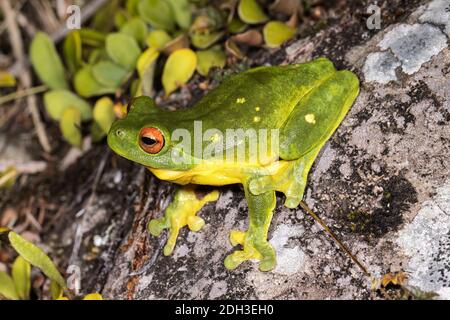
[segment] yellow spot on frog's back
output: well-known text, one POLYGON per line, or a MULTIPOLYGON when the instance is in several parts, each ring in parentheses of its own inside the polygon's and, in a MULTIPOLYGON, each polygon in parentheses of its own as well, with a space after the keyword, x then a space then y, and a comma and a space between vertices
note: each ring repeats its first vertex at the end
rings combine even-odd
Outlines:
POLYGON ((209 140, 212 142, 216 142, 220 140, 220 135, 217 133, 214 134, 214 136, 213 134, 209 140))
POLYGON ((305 121, 311 124, 315 124, 316 123, 315 116, 314 114, 309 114, 305 115, 305 121))
POLYGON ((253 122, 257 123, 255 122, 260 122, 261 118, 259 116, 255 116, 253 119, 253 122))
POLYGON ((260 111, 260 107, 255 107, 255 111, 258 112, 260 111))
POLYGON ((240 104, 244 104, 246 101, 247 100, 243 97, 238 98, 236 99, 236 103, 240 104))

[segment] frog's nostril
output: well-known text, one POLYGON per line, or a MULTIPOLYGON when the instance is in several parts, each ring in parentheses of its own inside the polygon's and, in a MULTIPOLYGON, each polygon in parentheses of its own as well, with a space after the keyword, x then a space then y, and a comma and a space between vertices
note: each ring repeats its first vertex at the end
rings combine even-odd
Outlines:
POLYGON ((119 138, 122 138, 124 136, 124 132, 122 130, 118 130, 117 129, 116 134, 119 138))

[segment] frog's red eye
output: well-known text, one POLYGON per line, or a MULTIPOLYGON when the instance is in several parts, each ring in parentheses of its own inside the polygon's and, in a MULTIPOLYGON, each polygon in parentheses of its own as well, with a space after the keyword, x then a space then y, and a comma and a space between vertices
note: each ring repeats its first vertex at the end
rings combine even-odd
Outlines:
POLYGON ((158 128, 152 127, 144 128, 140 131, 139 138, 139 144, 142 149, 146 152, 151 154, 155 154, 159 152, 164 146, 164 141, 165 143, 164 137, 162 133, 158 128))

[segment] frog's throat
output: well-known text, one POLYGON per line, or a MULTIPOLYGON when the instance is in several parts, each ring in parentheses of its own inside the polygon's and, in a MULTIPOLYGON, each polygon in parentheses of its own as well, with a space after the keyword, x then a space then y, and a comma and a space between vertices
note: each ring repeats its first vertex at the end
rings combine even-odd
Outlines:
POLYGON ((147 167, 156 177, 162 180, 173 182, 182 185, 191 184, 195 184, 215 186, 220 186, 232 184, 243 183, 251 177, 256 176, 262 176, 267 175, 274 176, 286 169, 291 161, 280 160, 265 166, 244 165, 232 163, 220 163, 200 164, 186 171, 182 171, 163 169, 159 169, 147 167))

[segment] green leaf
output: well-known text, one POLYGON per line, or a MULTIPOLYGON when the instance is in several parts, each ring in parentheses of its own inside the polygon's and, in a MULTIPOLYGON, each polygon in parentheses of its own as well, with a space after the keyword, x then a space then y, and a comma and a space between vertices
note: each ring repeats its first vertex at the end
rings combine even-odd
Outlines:
POLYGON ((121 33, 131 36, 141 45, 143 46, 145 43, 146 38, 147 34, 147 26, 143 20, 137 17, 133 18, 122 26, 120 30, 121 33))
POLYGON ((239 33, 245 31, 246 27, 247 29, 247 24, 246 24, 238 18, 237 17, 233 17, 233 18, 228 24, 228 31, 232 33, 239 33))
POLYGON ((75 107, 68 107, 63 113, 60 120, 60 129, 65 140, 73 146, 80 148, 82 144, 82 135, 80 130, 81 122, 81 115, 79 110, 75 107))
POLYGON ((111 99, 107 97, 103 97, 97 101, 94 107, 93 115, 94 119, 99 126, 103 131, 104 133, 108 133, 112 124, 116 119, 114 111, 114 103, 111 99))
POLYGON ((28 300, 29 298, 31 285, 30 280, 31 282, 30 278, 31 266, 25 259, 20 256, 18 256, 15 260, 12 267, 12 277, 14 281, 15 285, 16 291, 20 299, 24 300, 28 300))
POLYGON ((151 47, 142 54, 138 60, 137 67, 138 73, 141 80, 140 87, 140 93, 144 95, 151 95, 153 87, 153 82, 154 74, 156 63, 159 53, 156 49, 151 47))
POLYGON ((162 82, 165 90, 165 95, 168 96, 172 92, 182 85, 186 83, 191 77, 196 69, 197 63, 197 55, 190 49, 181 49, 174 52, 170 55, 164 67, 162 78, 162 82))
POLYGON ((269 18, 262 9, 256 0, 240 0, 238 7, 238 13, 241 20, 246 23, 251 24, 257 24, 261 23, 266 22, 269 18))
POLYGON ((216 67, 223 68, 226 62, 226 54, 222 50, 218 49, 209 49, 211 50, 196 51, 198 61, 197 70, 201 75, 206 76, 208 75, 209 71, 212 67, 216 67))
POLYGON ((8 235, 9 240, 12 247, 27 261, 32 265, 40 269, 46 276, 52 280, 56 281, 60 286, 65 288, 66 286, 64 279, 59 272, 51 260, 41 249, 30 242, 26 240, 16 233, 11 231, 8 235))
POLYGON ((172 8, 172 9, 175 19, 176 22, 180 28, 186 30, 190 27, 192 20, 192 16, 188 0, 168 0, 172 8))
POLYGON ((0 296, 2 296, 10 300, 19 300, 19 297, 16 291, 16 290, 13 279, 7 274, 4 272, 0 271, 0 296))
POLYGON ((105 2, 107 3, 101 7, 95 14, 92 21, 91 26, 93 29, 98 30, 102 32, 110 32, 114 26, 114 21, 113 17, 119 8, 119 4, 120 0, 110 0, 105 2))
POLYGON ((74 78, 74 86, 76 91, 80 96, 85 97, 90 97, 107 94, 114 93, 117 88, 105 86, 98 82, 92 73, 92 66, 86 66, 79 70, 76 74, 74 78))
POLYGON ((90 131, 91 137, 93 142, 98 142, 103 139, 106 135, 102 128, 100 127, 98 123, 94 121, 91 125, 90 127, 90 131))
POLYGON ((141 52, 141 51, 135 39, 131 36, 125 34, 119 33, 113 33, 108 35, 106 39, 106 50, 111 59, 118 64, 122 66, 128 70, 133 70, 136 64, 136 62, 141 52))
POLYGON ((159 50, 163 49, 172 39, 171 37, 166 31, 162 30, 153 30, 155 31, 151 31, 147 37, 146 42, 149 48, 150 47, 159 50))
POLYGON ((101 47, 104 45, 106 37, 105 34, 102 33, 92 29, 84 28, 79 30, 80 35, 81 39, 83 45, 85 45, 97 48, 101 47))
POLYGON ((138 11, 141 18, 155 28, 159 29, 163 29, 169 31, 174 31, 175 27, 175 20, 171 5, 165 0, 141 0, 138 5, 138 11))
POLYGON ((75 73, 82 65, 82 43, 80 33, 77 29, 68 34, 64 41, 63 48, 63 54, 66 66, 71 74, 75 73))
POLYGON ((95 79, 102 85, 109 88, 116 88, 120 87, 121 83, 125 80, 129 72, 125 69, 121 67, 113 62, 109 61, 101 61, 92 67, 92 74, 95 79))
POLYGON ((121 9, 114 13, 114 23, 117 29, 121 29, 127 22, 129 19, 128 12, 122 9, 121 9))
POLYGON ((14 184, 18 175, 17 170, 16 168, 12 167, 8 167, 2 171, 0 171, 0 188, 11 188, 14 184))
POLYGON ((7 72, 0 71, 0 87, 14 87, 16 84, 16 80, 14 76, 11 73, 7 72))
POLYGON ((60 120, 61 117, 65 110, 70 107, 75 107, 80 111, 82 121, 89 121, 92 117, 92 112, 91 107, 88 102, 71 92, 67 90, 54 90, 47 92, 44 96, 44 102, 46 110, 51 117, 56 120, 60 120))
POLYGON ((201 49, 205 49, 216 43, 216 42, 220 40, 224 34, 224 32, 214 32, 205 34, 195 33, 191 34, 191 40, 193 45, 197 48, 201 49))
POLYGON ((53 300, 56 300, 62 297, 63 295, 63 289, 56 281, 52 280, 51 279, 50 288, 50 292, 53 300))
POLYGON ((34 69, 42 82, 52 89, 64 89, 68 87, 65 77, 63 65, 60 58, 57 53, 54 44, 48 35, 42 32, 37 32, 31 44, 30 51, 30 59, 34 69))
POLYGON ((263 32, 264 40, 268 47, 277 47, 294 37, 296 33, 296 29, 285 24, 285 23, 278 21, 271 21, 264 26, 263 32))
POLYGON ((126 8, 129 13, 133 16, 139 15, 138 14, 138 5, 140 1, 141 0, 127 0, 126 3, 126 8))

